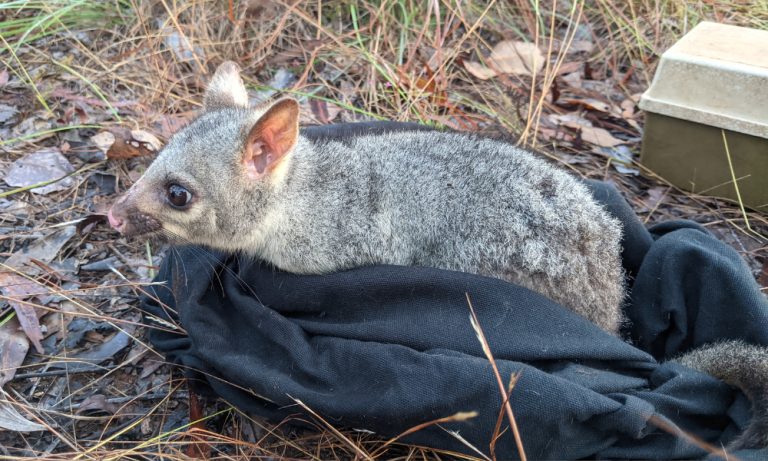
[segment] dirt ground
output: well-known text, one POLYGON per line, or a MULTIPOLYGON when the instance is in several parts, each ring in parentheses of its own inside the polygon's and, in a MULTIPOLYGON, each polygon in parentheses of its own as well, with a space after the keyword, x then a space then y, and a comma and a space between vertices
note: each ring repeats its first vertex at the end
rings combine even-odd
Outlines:
MULTIPOLYGON (((757 281, 768 287, 768 218, 765 209, 742 209, 736 202, 683 192, 638 164, 645 115, 635 105, 650 83, 661 53, 702 19, 767 29, 768 11, 720 1, 616 2, 601 0, 551 3, 454 1, 308 1, 122 0, 97 4, 37 0, 0 5, 0 283, 0 421, 0 458, 87 459, 182 459, 206 456, 213 459, 353 459, 382 447, 386 441, 351 429, 334 432, 320 420, 307 420, 315 429, 298 428, 289 421, 269 421, 243 414, 219 399, 196 400, 180 375, 149 347, 136 304, 170 247, 162 242, 124 239, 107 225, 106 214, 111 204, 138 179, 170 136, 193 118, 201 103, 203 89, 218 64, 228 59, 239 62, 252 104, 284 93, 300 100, 303 126, 381 119, 418 122, 460 131, 473 131, 518 142, 574 174, 615 184, 647 227, 678 218, 698 222, 744 257, 757 281)), ((387 459, 447 459, 455 455, 394 443, 388 447, 387 459)))

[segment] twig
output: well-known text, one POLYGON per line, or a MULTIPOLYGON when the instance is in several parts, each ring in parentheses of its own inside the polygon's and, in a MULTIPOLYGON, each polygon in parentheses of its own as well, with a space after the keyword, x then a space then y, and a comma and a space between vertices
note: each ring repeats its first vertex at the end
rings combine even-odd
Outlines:
POLYGON ((469 297, 468 293, 465 293, 471 311, 471 315, 470 319, 473 326, 481 343, 483 350, 491 364, 498 382, 512 430, 521 460, 525 461, 527 460, 522 442, 516 422, 509 401, 509 397, 506 391, 491 351, 477 318, 469 297))

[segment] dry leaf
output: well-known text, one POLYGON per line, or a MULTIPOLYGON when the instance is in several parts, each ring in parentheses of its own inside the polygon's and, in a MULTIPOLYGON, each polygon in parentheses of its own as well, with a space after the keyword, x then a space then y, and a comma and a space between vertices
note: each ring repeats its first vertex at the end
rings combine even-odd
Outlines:
POLYGON ((132 130, 122 127, 109 127, 99 131, 95 136, 91 137, 92 142, 104 152, 108 159, 126 159, 139 156, 143 156, 157 153, 161 147, 159 140, 153 135, 142 130, 132 130))
POLYGON ((562 76, 562 80, 566 82, 566 83, 573 88, 578 88, 578 89, 582 88, 582 80, 580 72, 572 72, 562 76))
POLYGON ((635 106, 635 102, 631 98, 627 98, 620 104, 621 112, 621 117, 625 119, 632 119, 634 114, 635 106))
POLYGON ((648 190, 649 198, 645 199, 644 201, 646 205, 652 208, 662 204, 669 201, 671 198, 666 195, 668 187, 658 186, 648 190))
POLYGON ((21 365, 26 355, 29 348, 29 340, 26 336, 23 331, 20 331, 20 325, 18 319, 14 318, 7 321, 0 329, 0 388, 6 383, 13 379, 15 375, 17 367, 21 365))
POLYGON ((99 410, 114 414, 120 409, 117 404, 108 402, 105 395, 96 394, 98 395, 93 395, 87 398, 81 403, 79 408, 76 410, 75 415, 78 415, 88 410, 99 410))
POLYGON ((471 74, 480 79, 485 80, 497 75, 496 71, 506 74, 527 75, 540 72, 545 64, 545 58, 539 49, 536 44, 516 41, 504 40, 496 45, 487 61, 489 65, 488 69, 480 63, 464 60, 464 66, 471 74))
POLYGON ((601 101, 594 99, 587 99, 583 100, 579 99, 563 99, 563 101, 569 104, 578 105, 584 105, 588 109, 595 110, 601 112, 607 113, 611 113, 611 109, 610 105, 601 101))
POLYGON ((165 45, 172 50, 180 62, 194 62, 196 57, 202 62, 206 62, 204 50, 198 46, 194 45, 192 37, 188 35, 182 37, 177 30, 171 30, 168 26, 162 30, 161 35, 165 36, 165 45))
POLYGON ((4 68, 0 73, 0 86, 2 86, 6 84, 8 82, 9 78, 8 73, 6 68, 4 68))
POLYGON ((16 108, 9 106, 5 104, 0 104, 0 124, 6 122, 18 112, 16 108))
POLYGON ((246 17, 251 18, 257 18, 262 21, 266 21, 272 18, 278 14, 281 6, 279 3, 269 0, 253 0, 247 4, 246 17))
POLYGON ((577 130, 586 127, 592 127, 592 123, 585 118, 577 114, 573 113, 570 113, 562 115, 552 114, 548 115, 548 119, 553 123, 557 125, 564 126, 577 130))
POLYGON ((326 101, 312 98, 310 101, 310 106, 313 113, 317 119, 321 124, 325 125, 329 123, 328 116, 328 110, 326 101))
POLYGON ((567 52, 570 53, 584 52, 589 53, 592 51, 594 46, 592 42, 587 40, 573 40, 568 48, 567 52))
POLYGON ((568 74, 579 71, 581 67, 581 62, 567 62, 560 65, 557 70, 557 74, 560 75, 568 74))
POLYGON ((13 307, 23 331, 32 342, 39 353, 43 355, 44 349, 40 342, 43 337, 35 307, 27 303, 18 302, 25 300, 34 294, 46 293, 48 289, 33 282, 23 277, 7 272, 0 272, 0 290, 7 299, 8 303, 13 307))
POLYGON ((482 80, 486 80, 497 75, 497 73, 488 67, 484 67, 481 63, 464 60, 463 63, 466 70, 473 75, 478 78, 482 80))
POLYGON ((5 265, 18 269, 27 264, 30 258, 49 264, 54 260, 63 247, 76 232, 76 226, 69 225, 45 234, 44 238, 36 240, 25 248, 19 250, 6 260, 5 265))
MULTIPOLYGON (((11 170, 4 179, 9 186, 16 187, 25 187, 60 178, 75 171, 71 164, 58 150, 49 148, 41 150, 13 163, 11 170)), ((69 177, 48 185, 32 189, 32 193, 43 194, 68 189, 76 183, 73 178, 69 177)))
MULTIPOLYGON (((568 53, 590 52, 593 50, 594 46, 592 42, 588 40, 572 40, 569 45, 566 51, 568 53)), ((551 51, 553 53, 557 53, 567 44, 557 39, 552 42, 551 51)), ((550 52, 549 41, 545 39, 541 41, 539 46, 542 52, 545 53, 550 52)))
POLYGON ((76 229, 76 233, 79 235, 84 235, 88 233, 97 223, 103 222, 107 222, 109 218, 105 215, 97 214, 92 214, 87 216, 81 221, 77 224, 76 229))
POLYGON ((547 127, 539 126, 538 130, 541 134, 545 141, 549 141, 555 139, 561 141, 566 141, 570 142, 573 141, 573 135, 564 131, 560 130, 555 130, 547 127))
MULTIPOLYGON (((302 125, 322 123, 322 121, 315 112, 315 107, 313 107, 312 102, 306 100, 300 104, 300 116, 299 123, 302 125)), ((328 122, 333 121, 344 109, 336 104, 323 101, 325 104, 325 109, 327 112, 327 118, 328 122)))
POLYGON ((532 43, 518 42, 506 40, 497 44, 494 48, 490 59, 497 70, 507 74, 530 75, 535 72, 538 73, 543 67, 545 63, 545 58, 537 46, 532 43))
POLYGON ((4 391, 0 390, 0 429, 4 429, 14 431, 26 432, 47 430, 47 427, 37 423, 28 420, 18 413, 12 404, 8 402, 4 391))
POLYGON ((613 147, 624 143, 625 142, 614 137, 607 130, 600 128, 586 126, 582 128, 581 136, 584 141, 603 147, 613 147))

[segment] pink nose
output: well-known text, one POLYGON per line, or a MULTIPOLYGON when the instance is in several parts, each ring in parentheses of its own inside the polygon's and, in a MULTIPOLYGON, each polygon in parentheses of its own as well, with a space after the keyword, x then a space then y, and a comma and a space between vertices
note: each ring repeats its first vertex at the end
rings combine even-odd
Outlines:
POLYGON ((108 213, 108 219, 110 223, 110 224, 114 229, 118 231, 122 231, 122 227, 124 226, 124 220, 122 219, 117 219, 113 216, 111 208, 108 213))

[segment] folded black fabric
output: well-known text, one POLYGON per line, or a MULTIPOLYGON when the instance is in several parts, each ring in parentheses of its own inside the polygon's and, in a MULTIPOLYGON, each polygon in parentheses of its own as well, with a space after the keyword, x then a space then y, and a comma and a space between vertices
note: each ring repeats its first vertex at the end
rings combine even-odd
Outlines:
MULTIPOLYGON (((625 333, 631 344, 613 337, 574 313, 534 292, 500 280, 468 274, 421 267, 375 266, 322 276, 299 276, 281 272, 262 262, 189 247, 170 252, 155 280, 167 283, 149 291, 178 315, 147 297, 142 304, 147 324, 159 325, 150 318, 179 319, 189 336, 149 328, 149 340, 174 363, 185 366, 187 377, 209 386, 215 393, 242 409, 278 420, 303 411, 292 398, 298 399, 331 423, 393 437, 414 426, 462 411, 478 411, 476 419, 432 426, 403 438, 403 442, 472 454, 471 450, 445 430, 455 431, 486 454, 502 402, 496 379, 470 324, 469 295, 504 380, 522 371, 510 399, 528 459, 620 458, 625 459, 688 459, 705 457, 707 453, 649 422, 651 417, 720 447, 735 438, 751 417, 749 400, 740 392, 707 375, 663 360, 709 342, 734 338, 768 347, 768 304, 738 253, 693 222, 674 221, 646 230, 614 187, 590 182, 594 196, 625 224, 623 263, 631 279, 625 333)), ((519 458, 512 435, 507 431, 495 445, 498 459, 519 458)), ((768 459, 768 449, 733 453, 742 459, 768 459)))

